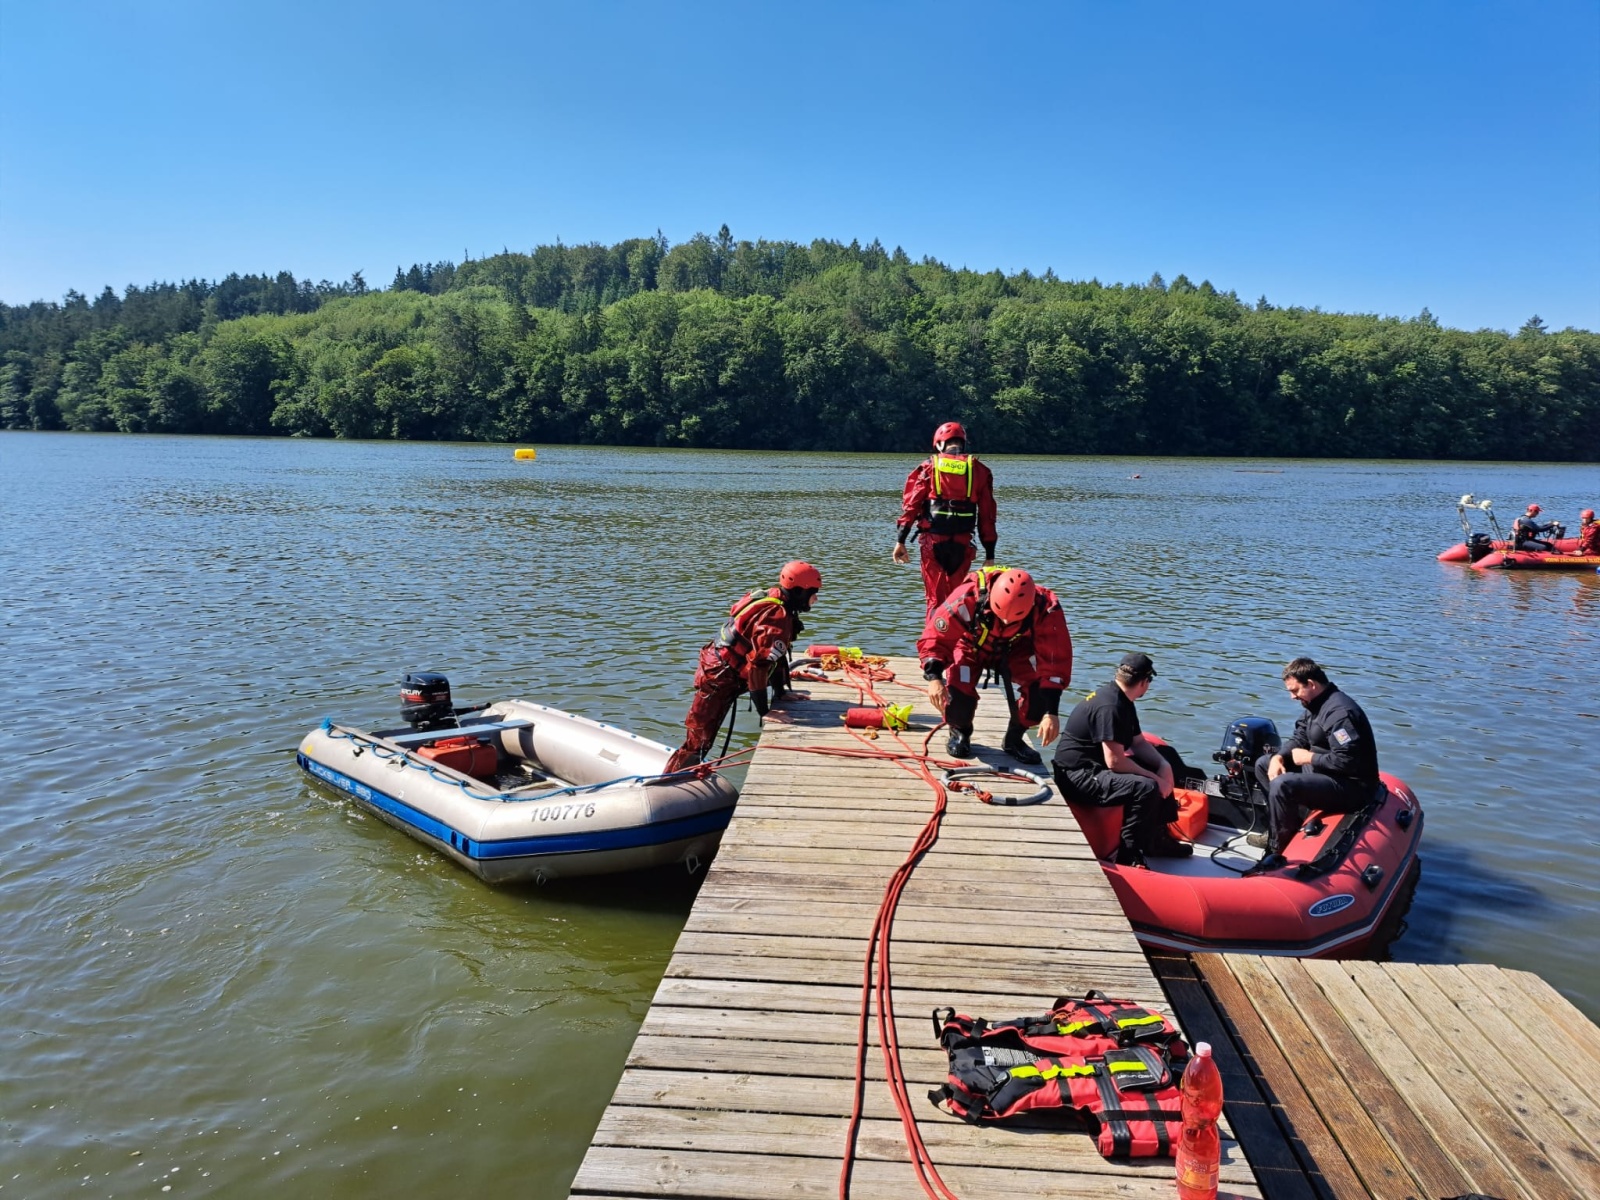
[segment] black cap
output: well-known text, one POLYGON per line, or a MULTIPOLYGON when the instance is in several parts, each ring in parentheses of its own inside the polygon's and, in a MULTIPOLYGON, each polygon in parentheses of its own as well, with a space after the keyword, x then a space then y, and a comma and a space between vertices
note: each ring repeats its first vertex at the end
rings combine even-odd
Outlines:
POLYGON ((1118 673, 1135 682, 1148 678, 1154 678, 1157 674, 1152 660, 1148 655, 1138 652, 1132 652, 1125 655, 1119 663, 1118 673))

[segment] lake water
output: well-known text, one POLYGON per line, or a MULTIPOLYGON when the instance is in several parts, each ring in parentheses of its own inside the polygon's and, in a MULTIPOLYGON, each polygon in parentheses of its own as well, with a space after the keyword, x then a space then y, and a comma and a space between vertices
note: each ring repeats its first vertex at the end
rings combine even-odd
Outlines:
MULTIPOLYGON (((0 900, 9 921, 0 975, 0 1196, 182 1196, 565 1195, 693 899, 695 882, 680 873, 495 890, 301 778, 291 754, 300 733, 325 716, 392 725, 401 671, 444 670, 461 700, 521 696, 590 714, 675 743, 697 653, 735 596, 794 556, 819 564, 826 580, 808 637, 909 654, 921 608, 918 575, 887 556, 907 457, 541 449, 537 463, 513 462, 509 447, 0 434, 0 743, 6 748, 0 900)), ((1002 561, 1028 567, 1062 595, 1077 647, 1076 691, 1088 690, 1132 647, 1152 653, 1161 676, 1142 708, 1146 725, 1204 764, 1230 718, 1257 713, 1293 723, 1278 668, 1300 652, 1319 658, 1373 718, 1384 767, 1412 783, 1427 812, 1422 881, 1395 958, 1488 962, 1540 972, 1592 1016, 1600 1014, 1600 575, 1481 574, 1432 557, 1459 536, 1452 500, 1469 489, 1510 511, 1535 498, 1564 520, 1600 499, 1594 467, 1351 462, 997 458, 1002 561)))

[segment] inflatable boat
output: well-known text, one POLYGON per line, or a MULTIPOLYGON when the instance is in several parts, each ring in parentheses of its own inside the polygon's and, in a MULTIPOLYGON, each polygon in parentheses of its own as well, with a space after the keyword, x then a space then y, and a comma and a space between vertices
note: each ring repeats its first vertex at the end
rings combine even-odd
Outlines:
POLYGON ((1552 535, 1540 539, 1552 547, 1551 551, 1519 551, 1514 549, 1514 541, 1505 537, 1494 512, 1492 500, 1477 501, 1471 494, 1465 494, 1457 502, 1458 517, 1466 539, 1437 555, 1438 561, 1467 563, 1479 569, 1554 569, 1559 570, 1590 569, 1600 565, 1600 556, 1579 556, 1580 538, 1565 536, 1565 526, 1556 521, 1552 523, 1552 535), (1493 535, 1473 529, 1468 512, 1482 513, 1493 529, 1493 535))
POLYGON ((672 749, 618 728, 540 704, 515 699, 461 710, 452 706, 445 677, 428 673, 408 675, 402 689, 404 728, 372 732, 328 720, 305 736, 296 753, 299 765, 316 780, 349 796, 360 806, 493 884, 604 874, 678 863, 693 871, 711 859, 734 810, 739 792, 720 775, 662 774, 672 749))
POLYGON ((1174 833, 1195 843, 1192 858, 1149 858, 1147 870, 1107 862, 1117 847, 1123 810, 1070 804, 1141 943, 1150 951, 1232 952, 1350 959, 1380 949, 1396 934, 1415 885, 1424 814, 1415 796, 1403 782, 1386 774, 1370 808, 1355 814, 1311 814, 1284 850, 1289 866, 1265 872, 1256 869, 1265 852, 1247 844, 1247 833, 1266 827, 1265 801, 1252 779, 1255 758, 1279 745, 1275 727, 1265 718, 1246 718, 1231 724, 1216 757, 1226 770, 1212 779, 1192 773, 1180 791, 1180 818, 1174 833))

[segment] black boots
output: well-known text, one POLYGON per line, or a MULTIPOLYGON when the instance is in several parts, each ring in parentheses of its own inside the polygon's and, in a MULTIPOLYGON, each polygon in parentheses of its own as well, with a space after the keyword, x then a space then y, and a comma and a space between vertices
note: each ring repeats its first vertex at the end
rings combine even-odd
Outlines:
POLYGON ((1024 728, 1014 718, 1009 726, 1002 745, 1004 752, 1023 765, 1039 765, 1042 761, 1041 755, 1024 741, 1024 728))
POLYGON ((970 732, 952 728, 947 742, 947 753, 952 757, 962 759, 969 759, 973 757, 971 747, 970 732))

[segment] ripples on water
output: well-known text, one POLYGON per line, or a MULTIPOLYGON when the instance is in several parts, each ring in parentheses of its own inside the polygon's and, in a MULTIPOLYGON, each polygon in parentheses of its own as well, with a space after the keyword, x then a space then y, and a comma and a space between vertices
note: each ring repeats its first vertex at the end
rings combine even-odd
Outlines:
MULTIPOLYGON (((444 669, 464 699, 525 695, 675 742, 696 654, 734 596, 795 555, 818 563, 827 580, 809 636, 907 654, 921 603, 917 572, 887 562, 905 458, 551 449, 521 464, 503 447, 0 434, 0 630, 7 758, 0 893, 11 922, 0 992, 7 1018, 0 1067, 0 1195, 277 1194, 565 1194, 693 898, 693 883, 677 871, 538 889, 492 889, 300 778, 291 755, 300 733, 324 716, 389 723, 400 671, 444 669)), ((1079 691, 1100 681, 1126 648, 1149 650, 1161 670, 1145 721, 1203 762, 1229 719, 1254 712, 1293 722, 1277 668, 1301 651, 1325 661, 1374 718, 1385 766, 1415 786, 1427 810, 1424 877, 1396 958, 1495 962, 1536 971, 1599 1013, 1595 783, 1600 771, 1600 576, 1489 576, 1432 560, 1457 535, 1451 499, 1468 489, 1511 510, 1534 498, 1565 520, 1600 494, 1592 467, 1272 462, 997 459, 1003 561, 1028 566, 1062 594, 1077 645, 1079 691)))

